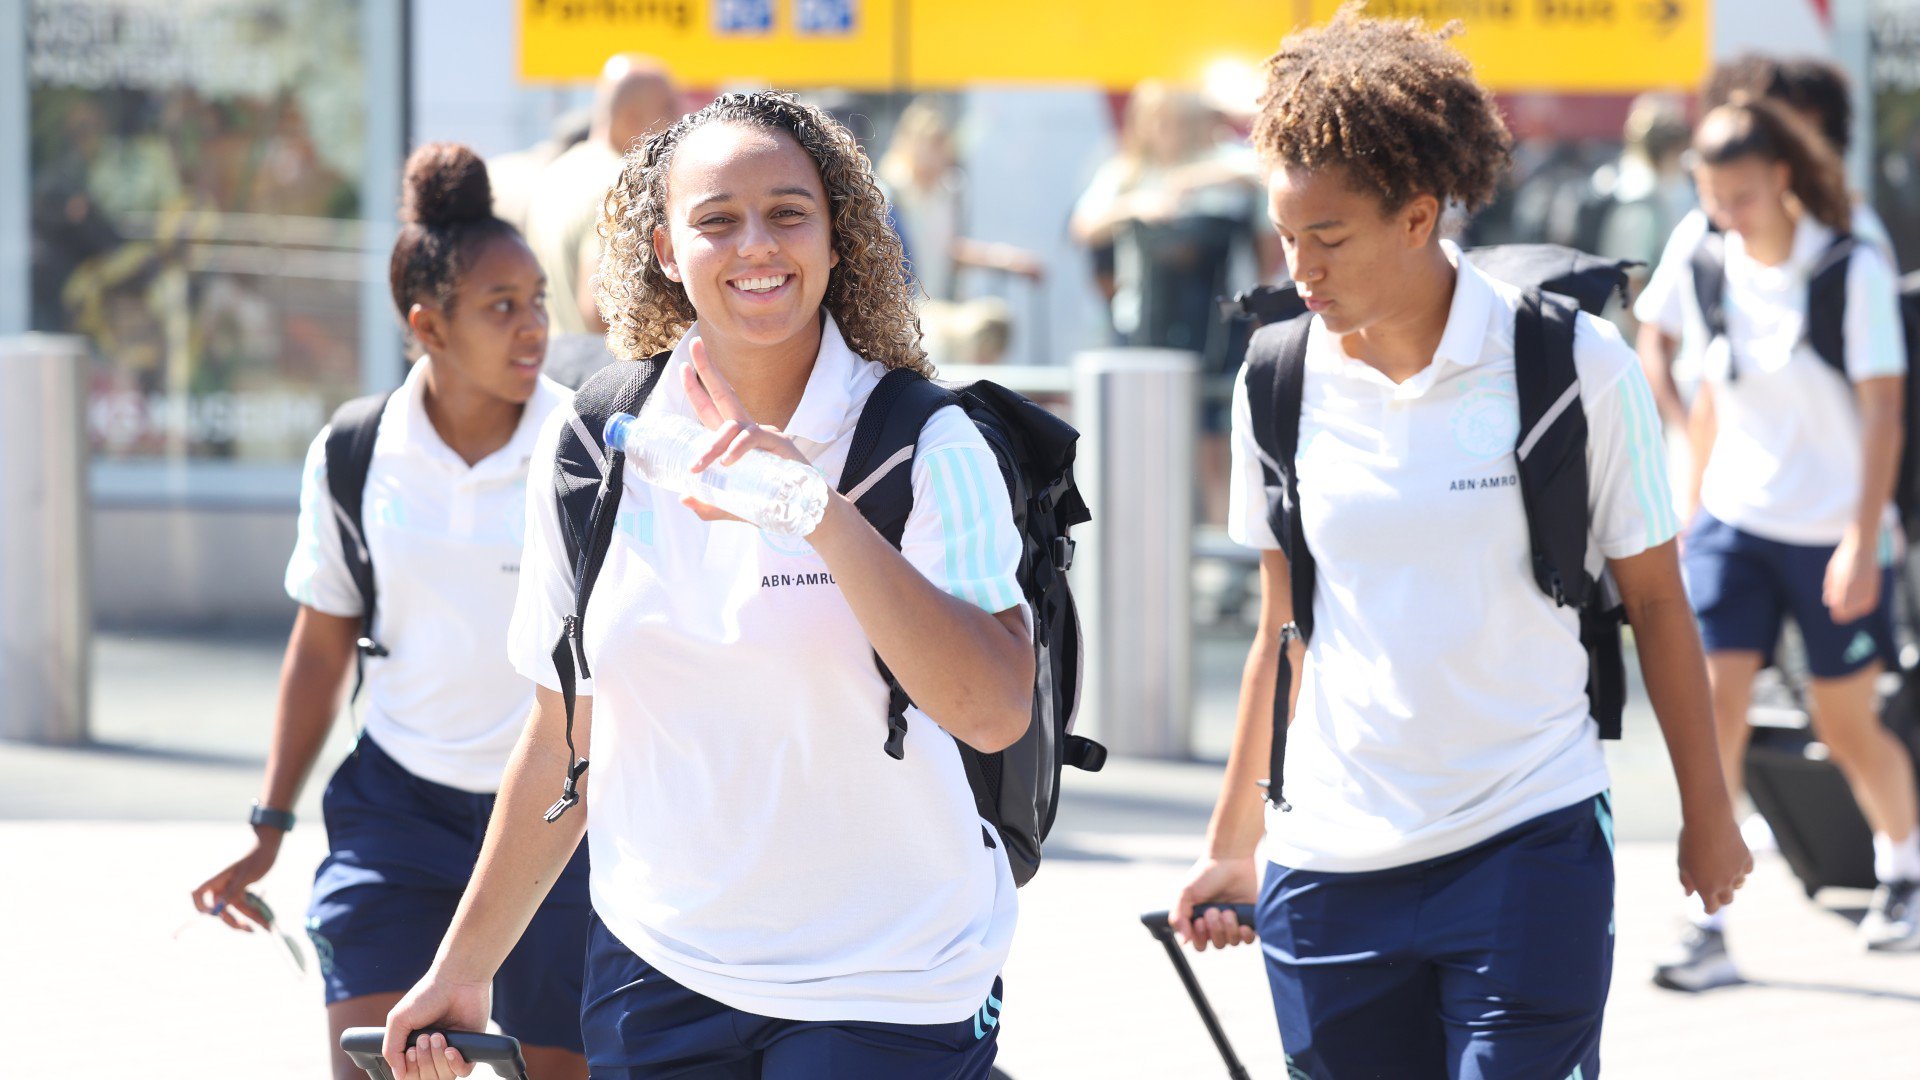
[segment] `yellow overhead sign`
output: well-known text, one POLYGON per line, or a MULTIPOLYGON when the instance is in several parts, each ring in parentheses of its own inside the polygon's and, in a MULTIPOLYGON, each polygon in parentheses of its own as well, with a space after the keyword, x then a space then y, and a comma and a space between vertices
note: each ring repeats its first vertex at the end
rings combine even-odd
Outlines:
MULTIPOLYGON (((1632 93, 1651 89, 1692 88, 1702 80, 1708 64, 1711 0, 1372 0, 1367 9, 1372 16, 1418 17, 1436 25, 1458 18, 1467 30, 1453 42, 1472 61, 1479 80, 1496 90, 1586 93, 1632 93)), ((1312 0, 1312 20, 1325 22, 1341 5, 1341 0, 1312 0)))
MULTIPOLYGON (((529 82, 570 82, 594 79, 608 55, 628 50, 658 55, 689 85, 712 87, 741 83, 876 90, 948 89, 990 83, 1093 84, 1120 91, 1150 77, 1197 83, 1222 65, 1257 65, 1295 25, 1329 18, 1339 0, 871 0, 521 0, 520 75, 529 82)), ((1707 63, 1708 0, 1372 0, 1371 15, 1463 20, 1469 31, 1456 41, 1486 83, 1500 90, 1624 92, 1697 83, 1707 63)))

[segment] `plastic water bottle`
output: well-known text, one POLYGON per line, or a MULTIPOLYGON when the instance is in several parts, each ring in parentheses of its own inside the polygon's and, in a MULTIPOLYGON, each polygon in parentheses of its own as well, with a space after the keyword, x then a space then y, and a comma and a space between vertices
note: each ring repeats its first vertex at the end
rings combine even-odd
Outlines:
POLYGON ((824 515, 828 494, 825 478, 813 467, 761 450, 750 450, 731 466, 715 464, 696 474, 689 469, 712 443, 713 434, 692 418, 660 412, 641 423, 632 415, 621 413, 609 418, 604 433, 606 445, 620 449, 650 483, 728 511, 768 532, 787 537, 801 537, 811 533, 824 515))

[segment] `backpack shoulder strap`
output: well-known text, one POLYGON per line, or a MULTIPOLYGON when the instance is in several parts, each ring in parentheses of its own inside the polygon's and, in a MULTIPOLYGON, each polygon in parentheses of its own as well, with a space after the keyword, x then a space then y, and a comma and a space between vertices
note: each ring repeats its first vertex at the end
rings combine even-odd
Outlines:
POLYGON ((1253 431, 1267 485, 1267 520, 1289 561, 1294 604, 1294 620, 1304 638, 1311 634, 1315 560, 1305 544, 1302 525, 1293 509, 1298 505, 1297 455, 1310 317, 1301 317, 1260 329, 1249 342, 1246 378, 1253 431))
POLYGON ((1574 306, 1536 290, 1527 291, 1515 316, 1515 375, 1520 417, 1520 434, 1516 452, 1532 552, 1533 574, 1540 588, 1560 605, 1580 607, 1591 593, 1586 561, 1590 525, 1589 482, 1587 467, 1588 427, 1574 357, 1574 344, 1579 314, 1574 306))
POLYGON ((912 464, 921 430, 937 410, 960 402, 958 395, 908 368, 889 370, 870 393, 858 420, 838 490, 856 504, 872 525, 897 548, 912 507, 912 464))
POLYGON ((1823 361, 1844 377, 1846 373, 1845 328, 1848 297, 1848 279, 1852 256, 1860 243, 1853 234, 1843 233, 1836 236, 1814 265, 1809 276, 1805 336, 1808 344, 1823 361))
POLYGON ((584 655, 582 625, 590 596, 611 541, 624 484, 624 454, 602 443, 606 421, 618 413, 637 413, 653 390, 670 354, 662 353, 641 362, 615 362, 592 375, 576 392, 557 444, 553 478, 560 527, 575 578, 575 610, 565 617, 552 657, 565 708, 565 734, 570 762, 561 797, 546 813, 546 821, 553 822, 579 801, 576 784, 590 763, 577 755, 571 738, 576 702, 577 679, 592 677, 584 655))
POLYGON ((324 449, 329 493, 349 573, 362 600, 361 633, 357 643, 354 685, 348 702, 356 701, 363 684, 365 658, 386 656, 388 651, 373 638, 377 603, 377 589, 369 546, 365 539, 363 512, 364 495, 382 414, 394 391, 352 399, 338 407, 332 417, 324 449))
POLYGON ((1305 540, 1299 505, 1297 458, 1307 352, 1312 316, 1305 315, 1259 329, 1250 340, 1245 374, 1253 433, 1260 454, 1267 501, 1267 520, 1288 561, 1293 623, 1282 633, 1274 704, 1267 798, 1274 805, 1286 810, 1282 787, 1290 712, 1291 664, 1288 647, 1293 637, 1308 639, 1312 633, 1316 562, 1305 540))
MULTIPOLYGON (((838 490, 853 502, 870 524, 893 546, 899 549, 913 504, 912 465, 920 432, 936 411, 961 399, 954 393, 910 369, 898 368, 888 371, 870 393, 858 420, 838 490)), ((876 652, 874 661, 889 690, 888 733, 883 749, 892 759, 903 759, 907 722, 905 713, 912 703, 907 693, 876 652)))
POLYGON ((1689 263, 1696 301, 1710 337, 1719 337, 1727 331, 1724 303, 1726 259, 1725 234, 1710 227, 1693 251, 1689 263))

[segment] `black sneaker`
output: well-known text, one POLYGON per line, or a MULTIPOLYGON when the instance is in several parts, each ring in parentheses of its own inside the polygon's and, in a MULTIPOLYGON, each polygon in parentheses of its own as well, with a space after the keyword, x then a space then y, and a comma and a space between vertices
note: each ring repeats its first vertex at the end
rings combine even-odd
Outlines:
POLYGON ((1701 992, 1719 987, 1737 984, 1743 981, 1731 960, 1722 930, 1693 927, 1684 935, 1674 958, 1657 966, 1653 978, 1655 984, 1667 989, 1688 992, 1701 992))
POLYGON ((1874 893, 1866 916, 1861 923, 1860 932, 1870 950, 1894 952, 1920 951, 1920 881, 1882 883, 1874 893))

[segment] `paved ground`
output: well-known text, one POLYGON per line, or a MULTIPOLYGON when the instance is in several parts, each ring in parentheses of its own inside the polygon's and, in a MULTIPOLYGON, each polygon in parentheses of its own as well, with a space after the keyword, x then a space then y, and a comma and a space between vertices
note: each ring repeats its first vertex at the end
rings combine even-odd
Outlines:
MULTIPOLYGON (((7 1045, 3 1077, 191 1077, 228 1075, 320 1080, 323 1033, 315 975, 300 975, 270 939, 232 934, 190 913, 186 889, 238 853, 247 837, 237 820, 257 786, 280 644, 265 636, 212 639, 102 638, 97 654, 95 745, 78 751, 0 744, 0 848, 20 872, 0 895, 0 1029, 7 1045)), ((1654 990, 1644 976, 1674 929, 1673 798, 1650 716, 1629 717, 1631 738, 1614 752, 1620 823, 1619 959, 1604 1053, 1612 1077, 1920 1078, 1920 957, 1867 957, 1849 936, 1865 894, 1834 891, 1809 904, 1777 861, 1764 861, 1738 911, 1731 935, 1752 985, 1692 998, 1654 990)), ((1141 910, 1163 906, 1196 848, 1217 779, 1217 765, 1117 761, 1101 776, 1073 779, 1047 869, 1024 893, 1020 940, 1009 966, 1002 1063, 1018 1080, 1224 1076, 1163 955, 1136 921, 1141 910)), ((1249 951, 1199 957, 1194 964, 1255 1077, 1284 1077, 1256 955, 1249 951)), ((1231 721, 1231 684, 1244 646, 1224 634, 1201 641, 1196 748, 1218 754, 1231 721)), ((294 834, 262 892, 296 926, 324 838, 309 824, 294 834)), ((344 724, 330 746, 328 767, 348 743, 344 724)), ((316 821, 317 783, 301 808, 316 821)))

